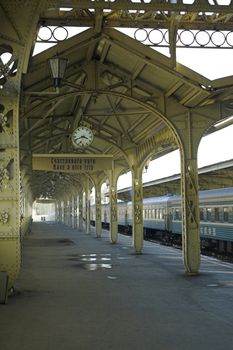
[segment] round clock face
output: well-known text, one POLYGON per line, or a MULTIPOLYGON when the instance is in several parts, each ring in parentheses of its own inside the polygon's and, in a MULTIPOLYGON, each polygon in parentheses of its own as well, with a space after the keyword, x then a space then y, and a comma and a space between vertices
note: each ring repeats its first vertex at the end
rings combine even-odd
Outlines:
POLYGON ((83 126, 81 126, 74 130, 72 136, 71 135, 72 143, 73 143, 75 147, 86 147, 90 145, 92 143, 93 139, 93 134, 92 130, 87 127, 83 126))

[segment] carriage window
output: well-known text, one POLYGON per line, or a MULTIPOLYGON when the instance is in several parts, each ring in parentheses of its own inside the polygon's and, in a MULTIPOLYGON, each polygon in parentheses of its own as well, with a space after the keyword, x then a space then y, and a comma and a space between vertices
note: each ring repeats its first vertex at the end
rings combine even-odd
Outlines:
POLYGON ((214 213, 215 221, 220 221, 220 215, 219 208, 214 208, 214 213))
POLYGON ((182 220, 182 211, 180 209, 179 214, 179 220, 182 220))
POLYGON ((163 209, 160 209, 159 212, 159 219, 162 219, 163 217, 163 209))
POLYGON ((204 220, 204 209, 202 208, 200 208, 200 220, 204 220))
POLYGON ((203 218, 206 222, 207 218, 207 208, 203 208, 203 218))
POLYGON ((174 220, 179 220, 179 209, 175 209, 174 216, 174 220))
POLYGON ((223 218, 224 222, 228 222, 229 219, 229 215, 228 208, 223 208, 223 218))
POLYGON ((211 221, 211 210, 212 212, 211 208, 207 208, 207 221, 211 221))

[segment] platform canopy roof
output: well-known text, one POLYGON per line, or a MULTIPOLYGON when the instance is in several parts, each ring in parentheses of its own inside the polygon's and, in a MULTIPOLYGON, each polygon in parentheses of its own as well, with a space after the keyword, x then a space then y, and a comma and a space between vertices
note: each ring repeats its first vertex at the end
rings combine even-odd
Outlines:
MULTIPOLYGON (((228 98, 231 91, 227 91, 224 87, 233 84, 233 77, 211 81, 178 63, 174 69, 171 59, 125 35, 114 29, 105 28, 98 30, 91 28, 35 56, 30 59, 28 71, 23 77, 22 84, 22 100, 20 122, 20 137, 21 157, 22 165, 26 160, 28 154, 41 153, 65 153, 112 154, 116 165, 128 170, 127 154, 134 148, 138 154, 150 143, 154 150, 153 159, 173 149, 177 148, 177 144, 173 134, 161 116, 166 114, 166 109, 173 105, 177 108, 177 112, 202 106, 210 105, 220 99, 228 98), (86 125, 92 129, 94 134, 94 141, 87 149, 81 150, 74 147, 71 141, 71 134, 80 124, 86 125), (68 59, 67 67, 62 85, 59 89, 54 89, 49 64, 49 59, 56 56, 68 59)), ((36 171, 32 176, 35 197, 44 196, 54 197, 64 186, 59 182, 61 187, 51 186, 51 182, 58 183, 58 179, 63 179, 67 184, 72 180, 74 184, 82 181, 82 175, 64 175, 36 171)))

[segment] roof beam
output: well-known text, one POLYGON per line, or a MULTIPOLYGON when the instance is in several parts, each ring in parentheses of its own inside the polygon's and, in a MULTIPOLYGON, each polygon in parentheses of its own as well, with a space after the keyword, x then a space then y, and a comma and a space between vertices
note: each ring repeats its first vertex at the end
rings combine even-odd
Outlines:
MULTIPOLYGON (((113 17, 104 17, 106 18, 103 22, 103 28, 135 28, 135 26, 138 28, 151 28, 168 29, 170 22, 170 17, 165 18, 163 11, 162 13, 155 12, 148 18, 142 18, 134 16, 130 17, 129 14, 128 17, 121 17, 117 14, 115 18, 113 17)), ((205 16, 201 15, 197 12, 193 14, 193 18, 191 18, 191 13, 189 19, 185 16, 181 14, 178 29, 196 30, 194 29, 203 30, 216 30, 229 31, 233 30, 232 14, 227 14, 223 16, 220 15, 218 16, 219 20, 214 20, 209 16, 205 16)), ((73 17, 71 16, 66 19, 65 26, 90 27, 95 27, 95 17, 73 17)), ((41 21, 48 26, 57 26, 61 25, 62 19, 48 16, 41 17, 41 21)))
POLYGON ((179 12, 181 11, 187 13, 203 12, 207 12, 227 14, 231 9, 233 12, 233 5, 231 0, 230 5, 218 5, 217 3, 211 4, 207 1, 200 0, 196 0, 191 4, 183 3, 183 1, 177 1, 177 3, 167 2, 158 2, 158 0, 152 0, 146 4, 144 1, 140 2, 133 2, 130 0, 120 0, 110 1, 100 0, 96 1, 88 0, 73 0, 71 5, 70 1, 64 0, 47 0, 47 5, 51 8, 55 8, 68 7, 72 6, 73 9, 96 9, 127 10, 134 10, 155 11, 153 12, 160 11, 179 12))
POLYGON ((39 120, 28 129, 21 135, 20 140, 21 140, 33 130, 38 126, 47 118, 48 118, 53 111, 63 102, 62 98, 61 100, 55 101, 45 114, 42 116, 40 120, 39 120))
POLYGON ((74 117, 74 121, 73 128, 75 129, 78 125, 83 116, 83 112, 84 114, 91 98, 91 95, 85 94, 87 95, 81 96, 80 97, 80 98, 74 112, 73 111, 74 117))

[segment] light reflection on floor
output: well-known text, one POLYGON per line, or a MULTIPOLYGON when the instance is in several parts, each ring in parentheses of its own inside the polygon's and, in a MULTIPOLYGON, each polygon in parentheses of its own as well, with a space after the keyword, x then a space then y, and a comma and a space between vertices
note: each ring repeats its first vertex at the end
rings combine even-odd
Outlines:
POLYGON ((110 264, 84 264, 83 266, 86 270, 91 271, 96 271, 98 269, 111 269, 112 267, 112 265, 110 264))
POLYGON ((91 258, 87 257, 85 258, 80 259, 83 261, 95 261, 98 259, 94 258, 89 257, 91 258))
POLYGON ((107 253, 108 254, 96 254, 92 253, 90 254, 82 254, 80 260, 86 263, 82 265, 83 268, 89 271, 95 271, 99 269, 103 269, 102 270, 106 269, 110 269, 112 268, 111 259, 111 254, 107 253))

